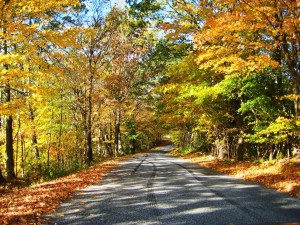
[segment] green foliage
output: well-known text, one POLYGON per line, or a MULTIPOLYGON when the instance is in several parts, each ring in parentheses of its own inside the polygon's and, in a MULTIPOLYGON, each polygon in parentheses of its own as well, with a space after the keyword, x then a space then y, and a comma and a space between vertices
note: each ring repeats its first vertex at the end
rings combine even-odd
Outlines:
POLYGON ((129 14, 133 16, 136 19, 133 25, 133 27, 144 27, 154 19, 155 13, 162 9, 161 4, 159 1, 155 0, 142 0, 138 2, 137 0, 132 0, 134 1, 128 0, 126 0, 126 3, 130 5, 129 12, 129 14))
POLYGON ((194 151, 195 150, 191 147, 186 147, 188 148, 184 148, 180 149, 179 153, 183 155, 189 154, 190 153, 194 151))

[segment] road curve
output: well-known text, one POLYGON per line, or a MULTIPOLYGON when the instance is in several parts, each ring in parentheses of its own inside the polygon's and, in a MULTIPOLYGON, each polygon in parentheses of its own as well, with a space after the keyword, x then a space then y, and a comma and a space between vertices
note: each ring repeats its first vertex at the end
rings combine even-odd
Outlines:
POLYGON ((233 225, 290 224, 300 224, 300 200, 262 187, 258 185, 227 176, 199 167, 184 160, 169 156, 165 153, 170 150, 171 146, 166 146, 155 152, 140 155, 120 164, 118 168, 107 174, 101 183, 86 188, 77 192, 71 200, 64 202, 56 212, 48 216, 51 222, 59 224, 116 224, 120 225, 137 224, 176 224, 181 225, 186 224, 191 225, 195 224, 200 225, 233 225))

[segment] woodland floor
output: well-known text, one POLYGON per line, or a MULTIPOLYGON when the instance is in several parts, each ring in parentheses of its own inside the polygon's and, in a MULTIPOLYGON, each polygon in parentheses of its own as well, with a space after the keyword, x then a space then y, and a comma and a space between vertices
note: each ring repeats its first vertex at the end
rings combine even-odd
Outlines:
MULTIPOLYGON (((61 178, 27 187, 21 188, 12 188, 8 190, 0 187, 0 224, 37 224, 48 223, 42 219, 41 215, 54 211, 63 201, 72 196, 75 191, 100 181, 103 176, 117 166, 122 161, 130 156, 126 156, 109 160, 80 172, 69 175, 61 178)), ((199 152, 180 156, 204 167, 219 171, 223 173, 232 175, 246 180, 261 184, 265 186, 300 198, 300 160, 296 159, 283 162, 261 163, 243 162, 217 161, 207 157, 199 156, 199 152)), ((174 151, 171 154, 179 156, 178 152, 174 151)))
POLYGON ((128 156, 112 159, 111 159, 82 171, 47 182, 31 186, 18 189, 17 187, 8 187, 10 188, 9 192, 0 187, 0 224, 41 224, 46 222, 41 217, 41 215, 55 210, 63 201, 72 196, 72 193, 77 190, 81 189, 92 184, 99 182, 103 176, 117 166, 120 161, 125 160, 128 156))
POLYGON ((211 169, 226 174, 252 182, 260 184, 268 188, 276 190, 280 192, 286 193, 295 197, 300 198, 300 159, 298 158, 281 160, 277 161, 267 162, 238 162, 227 160, 220 161, 208 156, 204 156, 197 152, 182 155, 176 149, 171 152, 172 155, 181 157, 186 159, 203 167, 211 169))

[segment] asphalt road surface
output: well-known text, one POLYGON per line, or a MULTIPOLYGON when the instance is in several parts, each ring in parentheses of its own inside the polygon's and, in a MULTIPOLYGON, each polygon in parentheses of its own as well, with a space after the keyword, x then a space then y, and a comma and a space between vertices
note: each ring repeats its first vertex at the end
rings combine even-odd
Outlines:
POLYGON ((120 166, 108 174, 100 183, 78 191, 72 199, 63 203, 57 211, 49 216, 51 222, 59 224, 116 224, 120 225, 139 224, 171 224, 206 225, 273 224, 300 224, 300 200, 262 187, 256 184, 250 183, 201 168, 184 160, 169 156, 166 152, 172 147, 167 145, 159 151, 138 156, 120 164, 120 166))

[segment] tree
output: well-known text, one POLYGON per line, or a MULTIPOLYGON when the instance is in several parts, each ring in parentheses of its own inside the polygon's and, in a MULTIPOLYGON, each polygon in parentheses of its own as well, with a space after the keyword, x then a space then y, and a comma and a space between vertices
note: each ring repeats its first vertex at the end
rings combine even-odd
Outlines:
MULTIPOLYGON (((168 20, 160 24, 166 32, 166 36, 169 40, 169 45, 182 46, 189 43, 192 47, 186 53, 197 65, 190 70, 191 61, 182 58, 171 65, 165 77, 167 81, 162 87, 164 106, 174 107, 169 111, 177 112, 179 116, 175 120, 175 129, 179 129, 183 123, 176 124, 176 122, 184 119, 194 121, 190 129, 200 131, 200 136, 204 137, 206 145, 212 146, 213 152, 218 155, 243 159, 244 154, 251 158, 257 153, 253 151, 256 147, 271 155, 276 151, 289 152, 285 150, 296 137, 298 133, 296 121, 291 125, 292 118, 297 119, 298 85, 296 70, 298 57, 297 37, 299 9, 296 3, 288 1, 261 1, 257 2, 245 1, 190 1, 181 0, 173 2, 166 2, 170 11, 168 20), (294 96, 294 107, 291 107, 290 96, 294 96), (189 110, 194 113, 183 112, 189 110), (292 83, 295 88, 290 88, 292 83)), ((165 119, 170 122, 170 118, 177 117, 166 114, 165 119)))
MULTIPOLYGON (((35 1, 18 1, 18 4, 12 0, 1 1, 1 16, 0 20, 1 38, 1 53, 0 60, 3 66, 1 72, 2 73, 1 84, 2 91, 5 96, 5 103, 1 108, 1 114, 6 116, 6 143, 7 165, 7 175, 9 179, 15 178, 14 163, 13 134, 13 117, 17 109, 21 109, 24 102, 24 97, 28 96, 28 93, 32 93, 32 90, 30 86, 24 85, 24 80, 27 78, 31 79, 33 75, 37 71, 32 71, 28 63, 31 58, 32 60, 32 53, 36 53, 40 45, 38 35, 41 33, 42 21, 44 22, 50 17, 46 14, 50 11, 56 12, 59 11, 64 11, 71 3, 68 1, 51 1, 46 4, 35 4, 35 1)), ((73 4, 77 4, 75 0, 73 4)))
POLYGON ((300 25, 296 21, 299 16, 297 3, 283 0, 270 2, 266 1, 253 2, 245 1, 216 1, 214 5, 210 8, 211 12, 205 22, 202 31, 195 35, 195 40, 197 48, 199 52, 198 62, 201 68, 207 68, 211 67, 215 70, 231 75, 238 73, 244 75, 252 74, 270 67, 276 68, 280 65, 286 66, 294 84, 293 92, 295 97, 294 102, 295 118, 297 119, 299 115, 299 88, 298 73, 299 53, 297 37, 297 31, 300 25))
POLYGON ((131 153, 134 153, 137 149, 137 139, 138 137, 136 123, 136 118, 141 106, 145 104, 151 87, 150 81, 155 74, 154 72, 149 70, 149 59, 153 53, 151 51, 154 47, 156 43, 156 39, 152 31, 148 31, 143 27, 139 27, 131 26, 135 19, 125 10, 120 18, 120 24, 114 37, 112 38, 110 51, 111 59, 109 74, 105 80, 105 87, 108 93, 108 97, 111 102, 114 119, 114 124, 115 130, 114 137, 115 155, 122 149, 121 127, 123 123, 128 134, 126 138, 129 142, 131 153))

